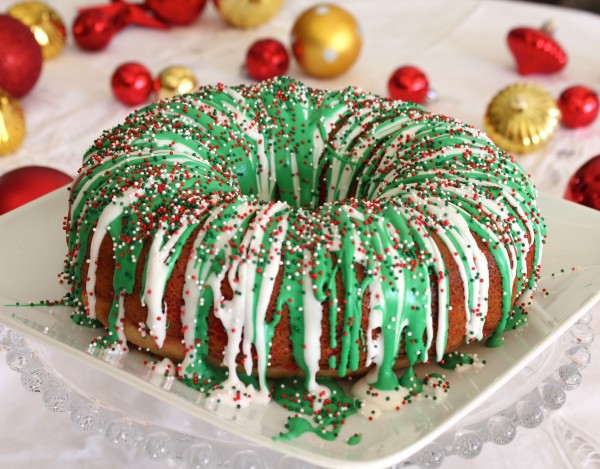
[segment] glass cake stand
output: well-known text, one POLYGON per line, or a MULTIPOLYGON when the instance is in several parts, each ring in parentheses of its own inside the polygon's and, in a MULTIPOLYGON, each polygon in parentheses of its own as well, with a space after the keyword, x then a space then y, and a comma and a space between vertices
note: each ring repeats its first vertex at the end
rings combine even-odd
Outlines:
MULTIPOLYGON (((104 396, 101 402, 93 396, 94 376, 69 376, 69 357, 39 344, 33 344, 21 334, 0 325, 0 354, 3 350, 6 366, 21 374, 21 383, 26 391, 39 393, 42 406, 50 412, 68 414, 73 424, 82 431, 102 433, 108 446, 141 449, 149 461, 176 459, 188 468, 314 468, 318 466, 276 452, 247 441, 204 421, 200 425, 178 408, 165 410, 163 401, 154 401, 149 395, 145 398, 142 412, 122 400, 124 383, 114 383, 111 395, 104 396), (184 421, 194 432, 183 431, 168 424, 169 420, 184 421), (181 417, 173 419, 173 412, 181 412, 181 417)), ((546 350, 455 427, 395 467, 409 467, 434 468, 441 467, 446 459, 453 456, 468 459, 477 458, 485 444, 507 445, 516 439, 517 427, 532 428, 539 426, 548 415, 564 406, 569 393, 582 383, 582 371, 591 360, 590 346, 595 338, 590 323, 593 315, 588 312, 546 350)))

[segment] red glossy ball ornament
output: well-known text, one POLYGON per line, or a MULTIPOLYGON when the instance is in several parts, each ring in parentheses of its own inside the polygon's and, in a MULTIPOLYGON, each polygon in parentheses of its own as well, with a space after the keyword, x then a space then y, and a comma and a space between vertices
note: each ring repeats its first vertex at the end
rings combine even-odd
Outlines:
POLYGON ((89 51, 98 51, 104 49, 110 42, 116 31, 116 26, 111 16, 99 10, 83 10, 77 16, 73 24, 73 36, 75 41, 80 48, 89 51))
POLYGON ((388 92, 390 97, 395 100, 410 101, 419 104, 423 104, 427 98, 429 90, 429 83, 427 78, 423 71, 416 67, 412 66, 402 66, 394 71, 388 82, 388 92))
POLYGON ((0 215, 6 213, 19 207, 50 192, 66 185, 73 181, 72 177, 58 170, 52 168, 40 166, 26 166, 8 172, 0 176, 0 215))
POLYGON ((0 87, 16 98, 22 97, 28 93, 36 83, 41 73, 43 60, 41 48, 30 29, 18 20, 7 15, 0 15, 0 87))
POLYGON ((279 41, 272 39, 261 39, 252 44, 247 53, 245 64, 246 70, 249 76, 256 80, 263 80, 283 75, 287 72, 289 65, 289 56, 287 50, 279 41))
POLYGON ((600 210, 600 155, 597 155, 584 164, 574 173, 569 182, 564 196, 566 199, 585 206, 600 210))
POLYGON ((206 0, 146 0, 145 4, 155 15, 158 18, 166 22, 176 25, 188 25, 197 19, 203 10, 206 4, 206 0))
POLYGON ((138 105, 147 101, 153 89, 153 80, 149 71, 144 65, 133 62, 129 62, 121 65, 114 71, 111 80, 111 85, 112 91, 117 100, 127 105, 138 105))
POLYGON ((590 124, 597 118, 599 110, 599 102, 598 95, 592 90, 584 86, 579 85, 568 88, 562 92, 557 102, 557 104, 562 114, 562 124, 570 128, 584 127, 590 124))

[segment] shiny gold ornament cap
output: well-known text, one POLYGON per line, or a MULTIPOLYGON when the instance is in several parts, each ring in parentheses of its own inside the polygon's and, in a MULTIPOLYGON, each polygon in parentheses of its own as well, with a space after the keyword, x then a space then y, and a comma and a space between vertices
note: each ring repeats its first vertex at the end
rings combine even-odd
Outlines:
POLYGON ((60 54, 64 47, 66 40, 66 29, 63 21, 57 12, 50 7, 40 2, 34 1, 18 3, 10 7, 7 14, 29 27, 38 43, 41 47, 44 60, 52 59, 60 54))
POLYGON ((267 22, 278 13, 283 4, 283 0, 214 0, 216 8, 223 19, 232 26, 239 28, 252 28, 267 22))
POLYGON ((195 91, 198 87, 198 83, 196 77, 190 68, 182 66, 170 66, 161 71, 155 81, 155 89, 158 99, 162 99, 171 98, 176 95, 183 94, 195 91))
POLYGON ((511 85, 503 89, 495 95, 488 106, 484 119, 485 129, 489 137, 501 148, 512 153, 525 154, 536 150, 548 142, 560 124, 561 114, 553 97, 543 88, 535 84, 526 82, 511 85))
POLYGON ((21 107, 19 101, 6 91, 0 88, 0 156, 6 155, 13 152, 19 147, 23 140, 25 135, 25 121, 23 112, 21 107))

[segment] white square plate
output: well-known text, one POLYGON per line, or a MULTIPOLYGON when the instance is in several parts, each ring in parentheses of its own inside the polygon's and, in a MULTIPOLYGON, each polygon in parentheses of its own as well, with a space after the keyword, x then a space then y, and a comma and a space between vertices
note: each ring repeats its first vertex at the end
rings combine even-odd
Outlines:
MULTIPOLYGON (((445 374, 452 388, 443 402, 421 400, 371 422, 358 415, 349 418, 336 441, 326 442, 313 435, 305 435, 289 443, 272 440, 280 433, 289 414, 275 403, 239 411, 207 407, 201 395, 178 382, 157 382, 143 362, 147 356, 135 350, 111 363, 100 354, 87 351, 90 342, 100 331, 74 326, 65 308, 15 307, 10 305, 61 298, 64 292, 57 280, 67 248, 61 222, 67 210, 67 191, 61 189, 0 218, 0 323, 60 351, 76 367, 94 370, 105 386, 93 385, 93 397, 101 401, 111 392, 110 382, 132 387, 143 397, 138 406, 155 406, 155 400, 167 402, 191 417, 189 422, 167 422, 169 428, 197 435, 197 425, 213 425, 268 448, 327 467, 383 467, 402 461, 455 425, 490 396, 558 338, 599 299, 600 290, 600 212, 546 196, 540 197, 540 206, 548 225, 548 240, 544 252, 541 283, 526 327, 505 334, 505 346, 492 350, 480 344, 471 345, 462 349, 486 361, 484 368, 461 373, 443 370, 436 365, 422 366, 417 371, 420 376, 433 372, 445 374), (350 446, 346 440, 355 433, 362 433, 362 442, 350 446)), ((124 402, 123 409, 135 411, 124 402)), ((84 380, 75 374, 72 380, 84 380)))

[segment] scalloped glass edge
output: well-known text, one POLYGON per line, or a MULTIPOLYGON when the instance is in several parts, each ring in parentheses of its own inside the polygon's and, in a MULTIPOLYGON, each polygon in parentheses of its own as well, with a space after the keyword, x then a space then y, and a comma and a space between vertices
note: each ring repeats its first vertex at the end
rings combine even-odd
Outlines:
MULTIPOLYGON (((0 352, 6 351, 5 363, 12 370, 21 373, 21 382, 25 390, 40 393, 45 407, 53 413, 68 413, 73 424, 83 431, 101 432, 108 446, 126 448, 142 448, 146 458, 150 461, 173 459, 182 461, 188 468, 240 467, 267 468, 256 444, 236 441, 237 451, 232 454, 226 442, 211 442, 132 418, 123 412, 97 400, 60 378, 39 347, 30 343, 19 333, 0 325, 0 352)), ((532 428, 539 426, 547 415, 563 407, 567 399, 567 393, 581 385, 583 370, 591 360, 590 347, 595 337, 591 328, 592 312, 587 312, 564 334, 557 340, 552 354, 561 356, 558 367, 510 405, 486 418, 447 432, 404 461, 391 467, 400 468, 412 466, 431 469, 441 467, 446 459, 454 455, 467 460, 477 457, 487 442, 505 446, 515 440, 517 427, 532 428)), ((282 456, 276 463, 276 468, 313 468, 320 467, 289 456, 282 456)))

